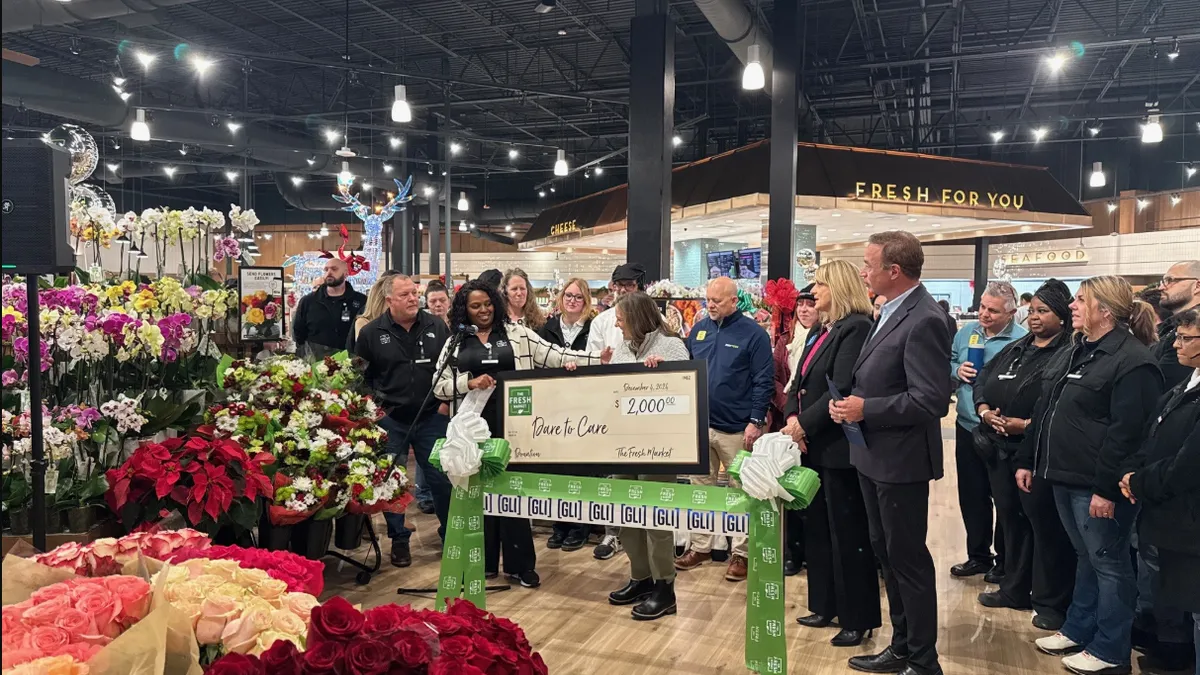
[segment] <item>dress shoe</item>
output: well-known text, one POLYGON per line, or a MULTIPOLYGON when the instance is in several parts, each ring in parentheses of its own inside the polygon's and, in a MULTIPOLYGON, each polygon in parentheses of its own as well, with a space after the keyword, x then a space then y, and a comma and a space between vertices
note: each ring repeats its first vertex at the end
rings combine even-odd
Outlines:
POLYGON ((435 507, 433 501, 423 501, 418 503, 418 509, 424 514, 429 515, 435 513, 435 507))
POLYGON ((392 540, 390 559, 392 565, 399 568, 404 568, 409 567, 412 563, 411 553, 408 542, 404 542, 397 540, 392 540))
POLYGON ((570 532, 561 542, 561 549, 567 552, 579 550, 583 548, 587 540, 587 536, 586 532, 581 533, 577 532, 570 532))
POLYGON ((1032 624, 1036 627, 1042 630, 1056 632, 1060 630, 1065 621, 1063 617, 1048 614, 1038 613, 1032 618, 1032 624))
POLYGON ((732 555, 725 576, 726 581, 736 582, 745 581, 748 574, 748 562, 745 557, 738 555, 732 555))
POLYGON ((1155 631, 1134 625, 1131 630, 1131 641, 1133 650, 1145 654, 1153 652, 1158 646, 1159 642, 1155 631))
POLYGON ((803 626, 814 628, 824 628, 833 624, 835 617, 826 617, 822 615, 814 613, 807 616, 797 617, 797 623, 803 626))
POLYGON ((631 580, 621 589, 610 593, 608 597, 610 604, 620 606, 631 604, 638 603, 648 598, 654 589, 654 580, 650 577, 640 580, 631 580))
POLYGON ((993 567, 993 563, 986 561, 969 560, 955 565, 950 569, 952 576, 963 578, 988 573, 993 567))
POLYGON ((865 631, 846 629, 842 629, 839 633, 830 640, 830 644, 835 647, 852 647, 859 646, 865 638, 869 638, 873 636, 873 629, 869 629, 865 631))
POLYGON ((648 598, 633 608, 631 613, 633 620, 644 621, 654 620, 667 615, 675 614, 677 610, 673 581, 655 580, 652 592, 648 598))
POLYGON ((877 654, 851 657, 848 661, 849 668, 858 671, 872 673, 899 673, 907 669, 908 654, 898 655, 890 645, 883 651, 877 654))
POLYGON ((978 594, 978 602, 985 607, 994 608, 1006 608, 1020 610, 1027 610, 1032 609, 1032 605, 1030 601, 1021 602, 1010 598, 1001 591, 995 591, 993 592, 986 592, 978 594))
POLYGON ((674 565, 677 570, 684 571, 689 571, 699 567, 711 559, 711 552, 706 552, 702 553, 693 550, 689 550, 679 557, 675 559, 674 565))
POLYGON ((900 675, 944 675, 944 672, 939 665, 933 671, 919 671, 908 665, 904 670, 900 672, 900 675))
POLYGON ((555 530, 550 536, 547 541, 547 548, 552 549, 560 549, 563 545, 565 536, 555 530))
POLYGON ((1190 643, 1165 642, 1160 640, 1155 648, 1145 655, 1139 658, 1139 667, 1142 672, 1197 672, 1192 669, 1195 659, 1194 646, 1190 643))
POLYGON ((984 581, 989 584, 999 585, 1005 578, 1005 572, 1003 568, 998 566, 995 566, 984 575, 984 581))
POLYGON ((789 577, 797 575, 800 570, 800 566, 790 559, 785 561, 783 568, 784 577, 789 577))

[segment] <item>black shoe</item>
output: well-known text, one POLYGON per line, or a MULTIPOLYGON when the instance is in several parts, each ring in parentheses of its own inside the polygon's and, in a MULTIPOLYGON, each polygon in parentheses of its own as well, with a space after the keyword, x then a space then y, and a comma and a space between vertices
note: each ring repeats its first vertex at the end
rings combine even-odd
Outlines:
POLYGON ((985 607, 994 608, 1006 608, 1020 610, 1027 610, 1032 609, 1032 605, 1030 601, 1021 602, 1012 599, 999 590, 994 592, 986 592, 978 594, 978 602, 985 607))
POLYGON ((656 580, 652 592, 648 598, 633 608, 631 613, 633 620, 644 621, 654 620, 667 615, 675 614, 677 610, 673 581, 656 580))
POLYGON ((1189 643, 1173 643, 1160 641, 1155 649, 1139 659, 1139 666, 1142 672, 1194 672, 1192 668, 1195 658, 1193 645, 1189 643))
POLYGON ((399 568, 404 568, 409 567, 412 563, 410 548, 409 543, 393 539, 392 542, 390 558, 392 565, 399 568))
POLYGON ((834 623, 835 617, 827 617, 814 613, 807 616, 797 617, 797 623, 803 626, 814 628, 823 628, 828 627, 834 623))
POLYGON ((485 580, 493 580, 499 578, 499 572, 485 572, 484 576, 485 580))
POLYGON ((582 549, 587 541, 587 536, 586 532, 582 533, 572 532, 567 535, 561 542, 561 549, 568 552, 582 549))
POLYGON ((899 673, 907 670, 908 654, 899 655, 890 646, 878 654, 851 657, 848 661, 849 668, 858 671, 872 673, 899 673))
POLYGON ((968 560, 967 562, 956 564, 950 569, 952 576, 957 577, 968 577, 988 573, 993 567, 992 562, 986 561, 968 560))
POLYGON ((562 547, 565 537, 559 531, 553 531, 547 541, 547 547, 550 549, 558 549, 562 547))
POLYGON ((996 566, 984 575, 984 581, 989 584, 999 585, 1005 578, 1005 573, 1002 567, 996 566))
POLYGON ((435 513, 435 508, 433 502, 419 502, 418 507, 422 513, 427 515, 435 513))
POLYGON ((1065 622, 1065 618, 1053 615, 1038 613, 1032 618, 1032 625, 1042 630, 1053 632, 1059 631, 1065 622))
POLYGON ((940 666, 937 666, 934 671, 920 672, 914 669, 910 665, 903 670, 899 675, 944 675, 944 673, 940 666))
POLYGON ((526 588, 536 588, 540 586, 540 577, 536 571, 530 570, 519 574, 506 574, 506 578, 511 582, 526 588))
POLYGON ((620 606, 638 603, 648 598, 652 593, 654 589, 654 581, 651 577, 641 580, 630 580, 625 587, 616 591, 610 593, 608 597, 610 604, 620 606))
POLYGON ((790 559, 785 561, 783 568, 784 577, 789 577, 797 575, 800 572, 801 566, 796 564, 795 562, 790 559))
POLYGON ((1146 654, 1150 653, 1156 650, 1159 644, 1156 633, 1141 627, 1135 626, 1131 630, 1131 641, 1133 650, 1146 654))
POLYGON ((869 638, 873 636, 873 629, 869 629, 865 631, 846 629, 842 629, 837 635, 830 640, 830 644, 835 647, 852 647, 859 646, 865 638, 869 638))

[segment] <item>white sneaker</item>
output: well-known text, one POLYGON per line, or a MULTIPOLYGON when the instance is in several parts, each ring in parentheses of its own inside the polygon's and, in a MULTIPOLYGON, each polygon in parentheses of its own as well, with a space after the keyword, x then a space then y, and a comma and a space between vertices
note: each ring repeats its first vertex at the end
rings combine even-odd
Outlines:
POLYGON ((1039 638, 1035 640, 1035 644, 1040 651, 1050 655, 1060 656, 1077 652, 1083 650, 1083 645, 1076 643, 1067 637, 1063 633, 1059 632, 1052 636, 1039 638))
POLYGON ((602 560, 606 560, 610 559, 623 550, 623 548, 618 537, 614 535, 605 535, 601 542, 594 549, 593 554, 596 559, 602 560))
POLYGON ((1106 662, 1095 657, 1086 651, 1065 657, 1061 660, 1065 667, 1072 672, 1081 675, 1124 675, 1131 672, 1131 665, 1120 665, 1106 662))

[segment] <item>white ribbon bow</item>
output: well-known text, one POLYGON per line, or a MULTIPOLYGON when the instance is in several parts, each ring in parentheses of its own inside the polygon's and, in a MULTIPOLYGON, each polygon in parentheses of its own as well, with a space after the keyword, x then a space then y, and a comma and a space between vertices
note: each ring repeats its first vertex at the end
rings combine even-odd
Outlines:
POLYGON ((763 435, 754 443, 751 455, 743 460, 740 471, 741 488, 751 497, 762 500, 771 499, 772 506, 777 509, 778 505, 772 498, 776 497, 790 502, 795 498, 779 483, 779 479, 789 469, 802 463, 801 454, 798 446, 790 436, 777 432, 763 435))
POLYGON ((466 489, 470 477, 478 473, 481 467, 482 450, 479 444, 491 438, 490 425, 479 415, 495 388, 473 390, 468 393, 448 425, 446 439, 440 451, 440 458, 443 471, 447 476, 454 487, 466 489))

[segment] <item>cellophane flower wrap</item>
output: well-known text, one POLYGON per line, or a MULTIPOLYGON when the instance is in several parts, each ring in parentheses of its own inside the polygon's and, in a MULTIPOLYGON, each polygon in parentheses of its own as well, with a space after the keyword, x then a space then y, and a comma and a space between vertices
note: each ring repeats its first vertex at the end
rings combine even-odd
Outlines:
POLYGON ((192 528, 172 531, 136 532, 119 538, 104 538, 83 544, 72 542, 65 543, 48 552, 36 555, 32 559, 36 562, 49 567, 69 570, 80 576, 102 576, 120 573, 124 565, 136 559, 139 555, 158 560, 170 560, 178 549, 185 549, 198 553, 210 547, 211 541, 207 535, 192 528))
POLYGON ((379 455, 387 436, 377 425, 380 412, 371 397, 359 392, 362 375, 350 357, 342 353, 312 364, 287 355, 260 362, 226 360, 218 371, 218 382, 226 391, 228 401, 208 408, 205 428, 218 438, 229 438, 250 449, 264 448, 275 456, 274 473, 275 495, 268 512, 274 525, 291 525, 310 517, 325 519, 347 513, 371 513, 403 510, 411 499, 408 480, 402 467, 393 464, 390 456, 379 455))
POLYGON ((225 653, 259 655, 277 641, 288 641, 300 650, 305 648, 311 611, 319 602, 309 593, 289 592, 287 582, 270 577, 264 570, 243 568, 236 560, 225 559, 213 560, 199 558, 164 568, 155 575, 155 579, 163 578, 165 599, 190 618, 200 650, 202 663, 208 663, 225 653))
POLYGON ((155 521, 162 515, 178 508, 190 526, 211 534, 223 526, 233 526, 235 530, 248 531, 257 524, 259 512, 257 500, 259 496, 271 498, 275 489, 262 468, 276 461, 269 453, 256 451, 251 456, 235 441, 228 439, 211 439, 198 434, 188 437, 169 438, 161 443, 144 443, 120 466, 107 472, 109 487, 106 498, 110 507, 125 523, 132 524, 155 521))
POLYGON ((145 616, 150 610, 151 587, 144 579, 127 576, 110 576, 101 578, 74 578, 38 589, 27 600, 3 607, 3 632, 2 661, 5 669, 46 657, 67 656, 79 662, 86 662, 108 644, 145 616))
POLYGON ((195 559, 232 560, 245 569, 259 569, 265 571, 270 577, 285 582, 288 592, 303 592, 316 596, 320 595, 324 587, 324 564, 287 551, 271 551, 263 549, 234 546, 206 546, 208 547, 184 548, 175 551, 165 557, 159 559, 177 564, 195 559))
POLYGON ((384 605, 361 612, 341 597, 334 597, 312 611, 306 651, 301 652, 291 643, 277 642, 258 656, 235 654, 227 655, 213 663, 207 675, 303 675, 307 673, 344 673, 355 675, 400 673, 418 675, 488 675, 547 674, 547 668, 540 655, 533 651, 521 628, 512 622, 488 613, 463 600, 454 602, 445 614, 429 610, 413 610, 410 606, 384 605))

